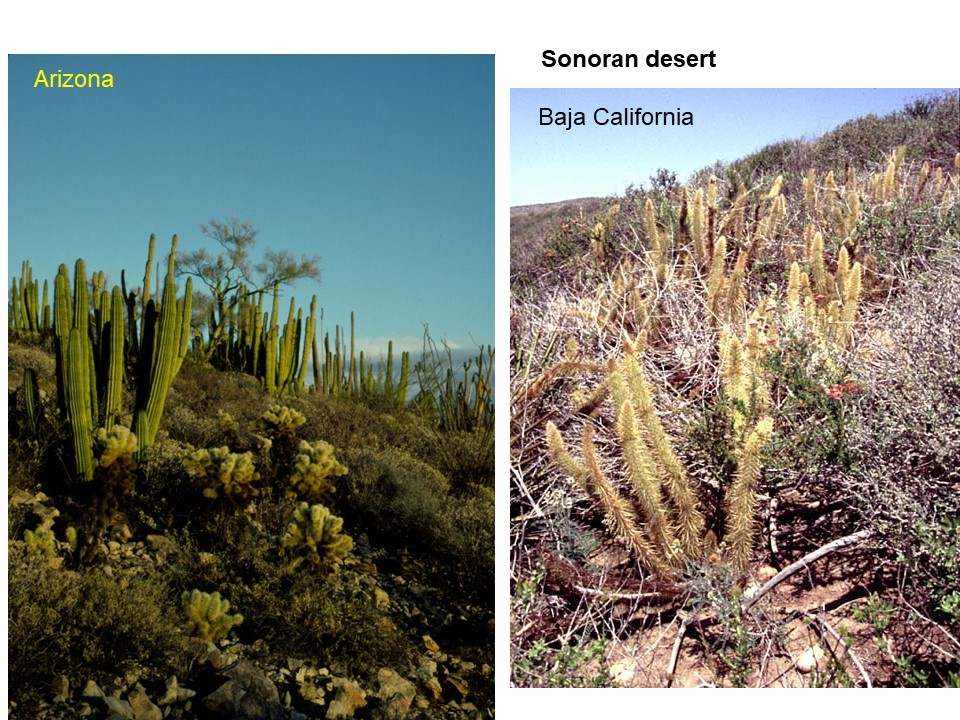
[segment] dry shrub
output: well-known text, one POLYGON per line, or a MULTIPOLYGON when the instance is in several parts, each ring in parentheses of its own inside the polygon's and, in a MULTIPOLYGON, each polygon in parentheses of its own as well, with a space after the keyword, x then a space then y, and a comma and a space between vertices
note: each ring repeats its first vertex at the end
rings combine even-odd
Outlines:
POLYGON ((881 330, 885 340, 883 348, 856 373, 870 384, 849 426, 849 446, 855 462, 852 471, 843 476, 843 488, 868 525, 879 531, 880 544, 906 568, 906 590, 933 615, 960 628, 960 530, 960 380, 955 359, 960 355, 960 250, 955 239, 931 261, 931 269, 916 279, 884 312, 881 330))
POLYGON ((53 678, 64 674, 75 688, 90 679, 103 681, 129 669, 138 668, 141 679, 162 678, 184 670, 178 608, 166 586, 156 579, 112 577, 93 570, 84 574, 53 569, 28 557, 22 542, 11 542, 8 553, 9 605, 9 673, 11 698, 22 700, 44 694, 53 678))

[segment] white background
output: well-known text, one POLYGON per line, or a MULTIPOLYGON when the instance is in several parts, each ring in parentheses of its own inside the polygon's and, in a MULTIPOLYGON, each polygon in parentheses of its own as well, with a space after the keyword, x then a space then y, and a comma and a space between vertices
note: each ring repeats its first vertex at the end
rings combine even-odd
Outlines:
MULTIPOLYGON (((931 709, 932 694, 906 691, 770 693, 640 690, 526 690, 509 688, 508 456, 509 148, 509 89, 518 87, 956 87, 960 82, 956 13, 950 18, 949 3, 926 0, 886 4, 812 1, 788 3, 676 2, 525 2, 497 3, 415 2, 399 3, 359 2, 346 9, 324 2, 133 2, 56 2, 8 3, 0 23, 0 42, 7 53, 496 53, 497 115, 497 256, 498 438, 498 442, 497 714, 500 719, 688 716, 806 718, 912 716, 931 709), (568 53, 716 52, 717 68, 669 69, 545 69, 540 54, 547 48, 568 53)), ((2 238, 7 240, 7 172, 1 178, 2 238)), ((0 81, 0 103, 7 104, 7 72, 0 81)), ((6 139, 7 113, 2 112, 0 130, 6 139)), ((3 535, 6 539, 6 513, 2 513, 3 535)), ((2 161, 6 167, 7 149, 3 142, 2 161)), ((4 276, 10 278, 3 252, 4 276)))

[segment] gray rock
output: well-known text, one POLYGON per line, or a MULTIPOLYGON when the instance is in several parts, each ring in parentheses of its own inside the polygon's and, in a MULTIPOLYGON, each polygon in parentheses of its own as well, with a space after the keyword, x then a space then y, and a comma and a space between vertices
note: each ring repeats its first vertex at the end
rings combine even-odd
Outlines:
POLYGON ((151 534, 146 537, 147 545, 152 552, 159 553, 163 553, 166 555, 175 554, 179 549, 177 543, 172 539, 164 535, 151 534))
POLYGON ((444 697, 449 701, 460 703, 465 701, 469 692, 469 688, 462 678, 455 675, 449 675, 443 679, 441 684, 444 697))
POLYGON ((203 699, 202 705, 213 717, 234 720, 284 720, 284 712, 276 686, 252 663, 246 660, 241 660, 232 667, 220 673, 220 677, 226 678, 226 682, 212 693, 203 699))
POLYGON ((195 666, 201 666, 206 663, 217 669, 224 667, 221 651, 211 642, 197 638, 191 637, 186 640, 186 647, 192 661, 195 666))
POLYGON ((325 694, 323 689, 314 685, 312 681, 305 681, 300 684, 298 688, 298 694, 301 699, 307 702, 320 706, 325 705, 325 694))
POLYGON ((436 673, 438 668, 437 662, 428 658, 421 658, 421 662, 415 673, 418 680, 425 691, 429 701, 436 702, 442 697, 442 689, 439 681, 436 677, 436 673))
POLYGON ((89 680, 84 687, 83 691, 81 693, 81 697, 86 698, 101 698, 105 697, 105 694, 95 681, 89 680))
POLYGON ((130 720, 135 720, 135 716, 132 707, 128 702, 115 697, 106 696, 101 699, 104 704, 108 713, 112 716, 116 716, 130 720))
POLYGON ((416 693, 414 685, 402 677, 392 669, 384 668, 378 671, 369 695, 379 700, 381 704, 374 716, 379 720, 405 720, 416 693))
POLYGON ((332 682, 333 699, 329 704, 326 716, 327 720, 341 720, 347 718, 352 718, 356 710, 367 705, 365 693, 357 684, 345 678, 334 678, 332 682))
POLYGON ((163 720, 163 713, 159 707, 151 701, 142 687, 138 687, 129 693, 127 700, 133 711, 135 720, 163 720))
POLYGON ((161 707, 184 701, 195 695, 194 691, 180 687, 176 675, 169 677, 165 682, 165 692, 157 702, 157 705, 161 707))

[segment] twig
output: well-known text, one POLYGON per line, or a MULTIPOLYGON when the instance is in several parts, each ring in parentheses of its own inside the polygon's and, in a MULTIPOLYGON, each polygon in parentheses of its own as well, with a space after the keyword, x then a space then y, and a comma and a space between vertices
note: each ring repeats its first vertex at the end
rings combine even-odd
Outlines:
POLYGON ((605 600, 613 600, 617 601, 626 600, 659 600, 672 599, 673 593, 667 594, 655 591, 644 593, 621 593, 613 591, 589 588, 579 584, 574 584, 573 588, 582 594, 601 598, 605 600))
POLYGON ((765 584, 752 596, 743 602, 741 606, 743 612, 747 610, 778 585, 797 572, 805 568, 815 561, 825 556, 843 548, 860 543, 872 535, 872 530, 863 530, 833 541, 811 552, 785 568, 778 573, 765 584))
POLYGON ((833 638, 837 640, 858 670, 864 679, 867 688, 872 688, 871 681, 864 667, 850 645, 820 616, 807 612, 806 617, 813 621, 818 623, 822 629, 829 633, 833 638))
POLYGON ((681 622, 676 639, 675 639, 666 675, 667 681, 667 688, 671 687, 675 676, 676 667, 682 642, 686 633, 688 626, 688 617, 682 617, 681 622))

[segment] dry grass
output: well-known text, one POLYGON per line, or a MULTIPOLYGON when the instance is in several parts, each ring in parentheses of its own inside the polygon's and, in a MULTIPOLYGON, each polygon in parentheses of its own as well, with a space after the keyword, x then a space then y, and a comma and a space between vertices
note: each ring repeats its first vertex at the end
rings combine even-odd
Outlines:
MULTIPOLYGON (((960 209, 955 168, 935 188, 921 178, 918 162, 900 167, 894 190, 881 197, 876 173, 889 172, 883 161, 855 175, 862 205, 857 217, 843 220, 853 233, 838 237, 839 216, 788 197, 786 217, 772 234, 762 235, 772 175, 747 201, 743 234, 729 240, 724 272, 730 279, 738 249, 750 253, 744 287, 745 314, 769 297, 764 324, 770 347, 759 362, 771 396, 766 411, 774 421, 775 437, 765 455, 759 488, 753 561, 746 577, 733 572, 723 558, 724 493, 734 475, 728 401, 721 391, 717 320, 709 309, 707 267, 691 267, 690 230, 675 199, 660 197, 658 224, 674 243, 666 271, 659 269, 644 232, 643 195, 621 198, 619 214, 602 211, 584 220, 580 238, 567 222, 553 247, 568 254, 546 258, 543 272, 515 273, 511 306, 511 652, 515 685, 728 685, 765 686, 950 684, 960 671, 960 602, 924 568, 923 553, 940 560, 960 551, 950 520, 960 512, 952 499, 927 505, 925 537, 914 537, 915 555, 906 560, 883 533, 884 508, 906 502, 890 486, 911 451, 922 456, 911 468, 918 492, 936 498, 956 477, 941 479, 935 467, 958 467, 956 372, 941 353, 959 341, 960 325, 949 316, 951 304, 923 294, 939 287, 939 299, 950 298, 960 252, 960 209), (603 521, 604 510, 549 459, 544 432, 549 421, 567 438, 579 438, 585 425, 593 427, 601 467, 621 494, 629 495, 615 427, 616 411, 605 392, 611 365, 621 362, 627 344, 641 339, 643 368, 655 389, 655 411, 695 485, 708 526, 721 536, 715 557, 694 560, 680 582, 667 586, 627 554, 603 521), (789 263, 805 258, 805 226, 812 224, 832 243, 825 252, 827 272, 834 273, 842 240, 853 258, 868 268, 855 324, 842 342, 786 311, 789 263), (867 542, 809 568, 747 612, 738 599, 764 566, 783 567, 814 548, 860 529, 871 533, 867 542), (897 449, 889 465, 877 464, 870 443, 881 439, 874 424, 890 417, 885 402, 909 403, 896 379, 907 373, 928 390, 922 418, 904 415, 927 429, 923 443, 910 433, 880 432, 897 449), (815 643, 826 650, 826 659, 811 675, 797 672, 795 660, 815 643), (873 602, 891 606, 889 630, 862 620, 873 602), (588 234, 595 221, 614 217, 607 244, 600 249, 588 234), (940 639, 926 644, 909 639, 918 623, 940 639), (919 338, 934 338, 936 351, 920 353, 919 338), (872 482, 872 493, 852 494, 872 482)), ((720 203, 716 228, 730 220, 731 208, 720 203)), ((721 197, 737 195, 721 185, 721 197)), ((800 186, 788 177, 783 187, 800 186)))

